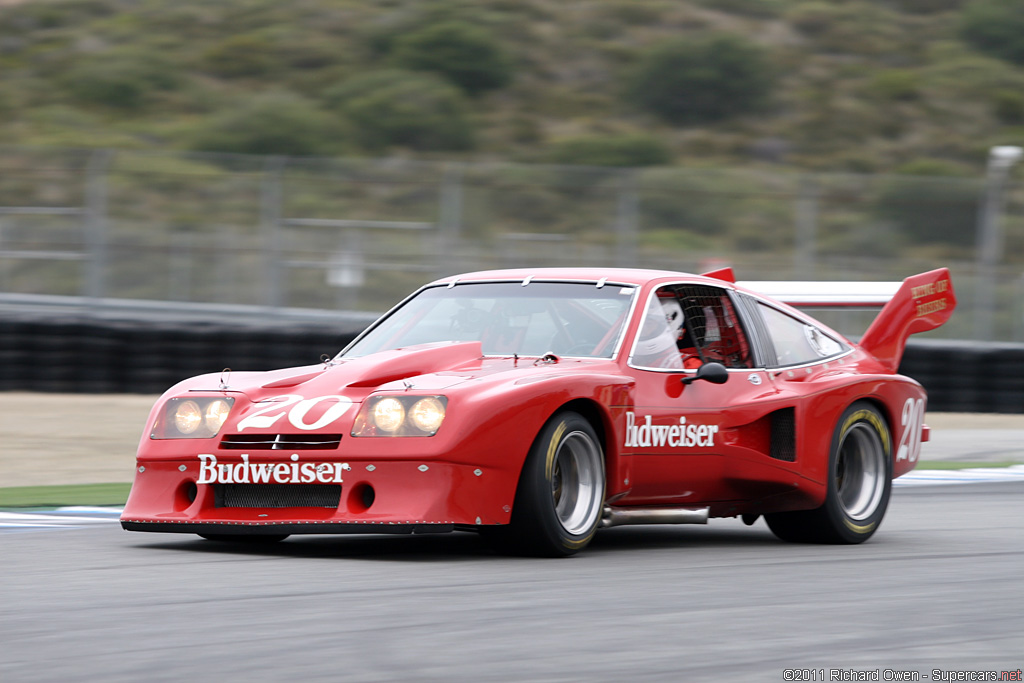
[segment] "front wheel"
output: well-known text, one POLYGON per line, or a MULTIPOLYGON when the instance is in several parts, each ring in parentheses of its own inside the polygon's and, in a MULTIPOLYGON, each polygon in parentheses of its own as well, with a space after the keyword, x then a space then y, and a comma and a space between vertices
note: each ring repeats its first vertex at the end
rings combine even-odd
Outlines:
POLYGON ((599 525, 605 494, 605 474, 603 450, 596 432, 588 421, 575 412, 565 411, 556 415, 543 427, 533 445, 523 467, 515 499, 511 522, 508 527, 490 530, 489 534, 506 549, 529 555, 563 557, 575 554, 590 542, 599 525))
POLYGON ((841 416, 832 439, 829 462, 826 499, 821 507, 813 510, 769 514, 765 516, 768 526, 778 538, 789 541, 849 544, 861 543, 873 535, 885 514, 891 490, 892 474, 892 441, 885 419, 873 405, 863 401, 852 404, 841 416))

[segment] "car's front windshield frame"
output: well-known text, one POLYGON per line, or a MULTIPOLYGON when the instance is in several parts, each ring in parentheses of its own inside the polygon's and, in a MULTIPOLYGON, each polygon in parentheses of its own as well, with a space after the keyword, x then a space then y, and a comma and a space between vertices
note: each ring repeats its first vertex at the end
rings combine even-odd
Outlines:
MULTIPOLYGON (((484 357, 539 357, 549 353, 562 357, 598 358, 605 359, 618 357, 638 300, 640 285, 602 280, 538 279, 523 280, 470 280, 428 285, 409 296, 370 326, 338 354, 336 360, 348 360, 378 352, 422 344, 473 341, 482 341, 484 357), (449 318, 449 334, 419 330, 420 334, 412 334, 410 330, 443 304, 449 308, 454 304, 475 311, 463 301, 492 301, 493 309, 482 314, 490 317, 503 316, 501 322, 515 322, 514 318, 527 318, 527 327, 534 315, 543 313, 550 317, 551 344, 542 343, 543 325, 534 324, 533 339, 510 343, 502 337, 499 344, 484 336, 494 329, 486 328, 476 333, 461 328, 455 317, 449 318), (507 309, 525 305, 525 312, 518 316, 508 316, 507 309), (585 335, 590 337, 573 345, 574 335, 585 335), (575 321, 562 319, 570 312, 575 321), (582 348, 591 341, 593 348, 582 348), (593 338, 600 331, 601 339, 593 338)), ((441 319, 443 310, 434 315, 441 319)))

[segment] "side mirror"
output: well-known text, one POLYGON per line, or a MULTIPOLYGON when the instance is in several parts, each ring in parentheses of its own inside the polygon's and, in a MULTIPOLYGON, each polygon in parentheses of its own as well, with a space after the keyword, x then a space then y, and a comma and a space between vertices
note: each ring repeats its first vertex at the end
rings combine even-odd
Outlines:
POLYGON ((728 381, 729 375, 727 369, 723 364, 716 362, 707 362, 698 369, 695 375, 685 377, 681 380, 683 385, 687 385, 698 380, 702 380, 707 381, 713 384, 723 384, 728 381))

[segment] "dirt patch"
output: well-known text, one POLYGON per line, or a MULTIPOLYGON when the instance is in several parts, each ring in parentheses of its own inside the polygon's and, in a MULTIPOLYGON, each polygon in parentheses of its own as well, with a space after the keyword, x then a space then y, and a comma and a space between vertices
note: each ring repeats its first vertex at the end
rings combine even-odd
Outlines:
POLYGON ((4 440, 0 452, 0 486, 129 482, 133 479, 135 453, 150 410, 158 396, 56 394, 0 392, 0 434, 4 440))

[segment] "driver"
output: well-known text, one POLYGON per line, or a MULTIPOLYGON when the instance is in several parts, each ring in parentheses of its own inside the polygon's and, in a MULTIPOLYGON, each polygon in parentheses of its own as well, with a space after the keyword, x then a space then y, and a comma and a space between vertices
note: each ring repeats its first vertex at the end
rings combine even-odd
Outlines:
POLYGON ((680 369, 700 366, 699 358, 688 357, 685 363, 679 349, 678 344, 685 331, 685 315, 678 301, 674 296, 659 297, 648 307, 634 355, 634 364, 646 367, 673 369, 680 369))

